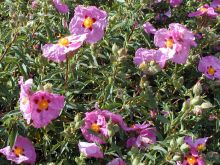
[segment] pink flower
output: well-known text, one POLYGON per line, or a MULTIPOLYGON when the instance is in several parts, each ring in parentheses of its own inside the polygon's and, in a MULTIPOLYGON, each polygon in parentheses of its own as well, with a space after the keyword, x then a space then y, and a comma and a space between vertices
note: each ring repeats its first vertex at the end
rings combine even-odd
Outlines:
POLYGON ((220 79, 220 59, 216 58, 218 57, 212 56, 205 56, 207 57, 202 57, 199 63, 198 70, 204 74, 207 78, 212 79, 216 79, 214 78, 220 79))
POLYGON ((180 24, 177 23, 173 23, 169 25, 169 29, 161 29, 156 32, 154 38, 154 42, 156 46, 160 47, 159 50, 175 63, 181 64, 185 63, 188 57, 191 45, 192 46, 196 46, 195 39, 195 38, 192 32, 190 31, 184 26, 180 24))
POLYGON ((155 34, 156 30, 157 31, 151 23, 147 22, 143 24, 144 30, 146 33, 151 34, 155 34))
POLYGON ((53 0, 53 3, 55 7, 59 12, 64 14, 69 12, 69 9, 67 5, 63 3, 62 4, 62 0, 53 0))
POLYGON ((67 53, 71 52, 75 50, 76 50, 81 47, 86 38, 86 34, 83 34, 78 36, 74 35, 73 35, 59 39, 59 41, 55 44, 48 44, 44 45, 42 49, 43 53, 43 56, 55 62, 61 62, 67 59, 67 53))
POLYGON ((170 0, 170 5, 173 7, 178 7, 182 2, 182 0, 170 0))
POLYGON ((78 146, 81 153, 83 153, 86 157, 90 158, 94 157, 92 158, 103 158, 103 154, 99 146, 98 147, 95 143, 79 142, 78 146))
POLYGON ((32 9, 33 9, 37 8, 38 4, 37 0, 33 0, 31 4, 32 9))
POLYGON ((220 12, 220 0, 213 0, 210 5, 211 7, 215 9, 216 12, 220 12))
POLYGON ((79 35, 87 33, 88 34, 87 37, 86 42, 90 43, 94 43, 102 39, 104 35, 104 31, 106 26, 107 26, 108 21, 107 20, 107 13, 104 11, 94 6, 85 7, 80 5, 75 8, 75 14, 71 21, 69 25, 70 32, 73 34, 79 35))
POLYGON ((31 111, 31 117, 33 122, 33 126, 36 128, 40 128, 49 124, 50 122, 58 117, 61 111, 61 110, 64 106, 64 97, 60 95, 51 93, 44 91, 36 91, 31 97, 30 103, 31 111))
POLYGON ((28 125, 29 124, 31 120, 31 116, 30 101, 30 97, 32 93, 31 93, 30 89, 33 83, 33 80, 32 79, 28 79, 28 80, 24 82, 23 77, 20 77, 19 83, 20 85, 20 91, 19 106, 22 113, 24 117, 27 121, 28 125))
POLYGON ((198 8, 196 12, 189 13, 189 15, 187 16, 192 17, 197 17, 201 16, 206 15, 212 18, 214 18, 219 14, 215 12, 214 8, 208 6, 210 5, 206 4, 198 8))
POLYGON ((161 67, 159 68, 164 68, 166 61, 168 58, 165 53, 164 55, 161 51, 157 50, 150 49, 150 50, 142 48, 140 48, 136 51, 134 59, 134 64, 135 64, 140 67, 143 64, 145 64, 149 62, 154 61, 161 67))
POLYGON ((208 141, 208 137, 204 138, 200 138, 195 140, 191 139, 193 138, 189 136, 185 136, 184 141, 188 146, 189 144, 190 150, 190 151, 193 155, 197 155, 197 153, 202 151, 205 150, 207 139, 208 141))
POLYGON ((35 149, 31 141, 27 138, 21 136, 17 136, 13 147, 8 146, 2 149, 0 149, 0 153, 1 153, 6 156, 7 159, 12 161, 16 163, 17 164, 26 163, 30 164, 34 164, 36 160, 36 154, 35 149))
POLYGON ((131 132, 129 131, 134 132, 137 134, 137 137, 132 137, 127 140, 127 147, 129 148, 133 146, 141 148, 146 148, 150 146, 150 145, 155 143, 156 141, 156 136, 155 131, 157 130, 153 127, 149 127, 151 126, 148 124, 136 124, 130 128, 129 128, 125 131, 131 132))
POLYGON ((116 158, 111 161, 112 162, 107 163, 107 165, 126 165, 126 163, 120 158, 116 158))
POLYGON ((20 99, 19 98, 20 104, 20 109, 23 114, 24 118, 26 119, 28 124, 31 122, 35 128, 40 128, 47 125, 48 124, 54 119, 56 119, 59 115, 61 111, 61 110, 64 106, 64 97, 60 95, 47 92, 48 91, 42 91, 32 92, 30 91, 30 87, 32 84, 32 79, 27 80, 24 84, 23 79, 23 77, 21 77, 19 82, 21 86, 20 99))
POLYGON ((203 158, 199 155, 194 155, 190 153, 189 154, 184 156, 184 160, 183 163, 179 164, 182 165, 206 165, 206 164, 203 158))
POLYGON ((82 133, 85 139, 89 142, 95 142, 100 144, 104 144, 106 139, 109 137, 107 125, 107 123, 110 119, 114 124, 117 124, 123 128, 125 128, 126 127, 124 121, 123 123, 123 118, 119 115, 113 113, 107 110, 105 110, 95 109, 94 111, 86 113, 86 117, 84 119, 84 124, 81 128, 82 133))

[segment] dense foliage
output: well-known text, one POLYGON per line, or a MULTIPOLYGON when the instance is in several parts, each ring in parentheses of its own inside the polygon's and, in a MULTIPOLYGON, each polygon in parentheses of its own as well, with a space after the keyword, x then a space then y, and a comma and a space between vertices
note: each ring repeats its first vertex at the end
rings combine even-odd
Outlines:
MULTIPOLYGON (((5 0, 0 2, 0 130, 0 148, 13 145, 17 135, 21 135, 31 140, 35 148, 37 155, 36 164, 54 164, 58 165, 65 164, 106 164, 114 158, 121 157, 128 165, 153 164, 176 164, 177 160, 182 160, 187 148, 184 144, 183 138, 188 135, 197 138, 208 137, 206 149, 202 154, 206 164, 220 164, 220 143, 219 139, 220 119, 220 81, 216 79, 209 79, 197 70, 201 57, 211 55, 220 58, 219 49, 219 16, 214 19, 207 16, 189 18, 188 14, 204 4, 212 2, 208 0, 185 0, 177 7, 173 7, 167 2, 156 3, 151 0, 64 0, 69 8, 69 12, 65 14, 59 13, 50 0, 39 0, 36 7, 31 6, 32 1, 20 0, 5 0), (149 123, 156 128, 157 142, 145 148, 132 147, 127 149, 126 144, 127 139, 131 137, 131 133, 125 131, 116 125, 109 123, 110 136, 105 144, 100 145, 104 154, 104 159, 87 158, 79 152, 78 143, 85 140, 80 129, 84 121, 85 113, 94 110, 97 106, 101 109, 110 111, 123 117, 123 121, 129 126, 136 124, 149 123), (149 21, 157 29, 168 28, 170 23, 179 23, 185 26, 195 34, 197 46, 192 47, 186 63, 182 64, 177 64, 171 61, 167 61, 166 66, 155 74, 148 74, 134 64, 133 59, 138 48, 159 49, 155 46, 153 34, 146 34, 143 28, 143 24, 149 21), (74 10, 78 5, 91 6, 96 6, 108 13, 108 25, 103 38, 94 44, 84 43, 82 47, 76 51, 72 57, 60 63, 52 62, 42 56, 42 48, 44 44, 57 42, 61 37, 70 35, 68 28, 71 19, 74 15, 74 10), (19 99, 20 87, 18 83, 20 75, 26 80, 31 77, 34 81, 32 91, 44 89, 51 90, 55 93, 65 96, 65 105, 61 112, 59 117, 43 128, 35 128, 26 122, 19 108, 19 99), (170 17, 164 15, 169 9, 171 13, 170 17)), ((11 163, 1 154, 0 159, 0 165, 6 165, 11 163)))

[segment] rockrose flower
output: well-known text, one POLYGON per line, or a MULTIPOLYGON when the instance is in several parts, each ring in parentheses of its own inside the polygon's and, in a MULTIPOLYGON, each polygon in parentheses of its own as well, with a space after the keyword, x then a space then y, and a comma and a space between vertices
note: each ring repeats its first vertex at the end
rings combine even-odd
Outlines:
POLYGON ((178 7, 182 2, 182 0, 170 0, 170 5, 173 7, 178 7))
POLYGON ((116 158, 111 161, 112 162, 107 163, 107 165, 126 165, 126 163, 120 158, 116 158))
POLYGON ((32 124, 35 128, 40 128, 47 125, 48 124, 54 119, 56 119, 59 115, 61 111, 61 110, 64 106, 64 96, 47 92, 48 91, 42 91, 32 92, 30 91, 30 87, 32 84, 32 79, 27 80, 24 84, 23 79, 23 77, 21 77, 19 82, 21 86, 20 99, 19 98, 20 104, 20 109, 24 117, 27 121, 28 124, 32 124))
POLYGON ((220 59, 216 58, 218 57, 212 56, 205 56, 207 57, 202 57, 199 63, 198 70, 204 74, 207 78, 212 79, 216 79, 214 78, 220 79, 220 59))
POLYGON ((160 51, 158 50, 148 49, 140 48, 136 51, 134 59, 134 64, 140 67, 143 65, 152 61, 156 62, 160 67, 160 68, 164 68, 167 58, 167 56, 160 51))
POLYGON ((201 157, 203 156, 198 155, 194 155, 190 153, 184 156, 184 160, 183 163, 178 163, 181 165, 206 165, 206 164, 203 158, 201 157))
POLYGON ((151 34, 155 34, 156 30, 157 31, 155 27, 149 22, 147 22, 143 24, 144 30, 146 33, 151 34))
POLYGON ((187 136, 184 138, 184 142, 188 145, 189 145, 191 152, 193 155, 196 155, 197 153, 202 151, 205 150, 206 146, 206 143, 208 139, 208 137, 204 138, 201 138, 194 140, 191 138, 193 137, 187 136))
POLYGON ((35 149, 31 141, 27 138, 21 136, 17 136, 13 147, 8 146, 2 149, 0 149, 0 153, 1 153, 6 156, 7 159, 16 163, 17 164, 25 163, 30 164, 34 164, 36 160, 36 154, 35 149))
POLYGON ((53 3, 55 7, 60 13, 64 14, 69 12, 69 9, 67 5, 62 2, 62 0, 53 0, 53 3))
POLYGON ((30 89, 33 83, 33 80, 32 79, 28 79, 28 80, 24 82, 23 76, 22 78, 21 76, 19 81, 20 87, 20 91, 19 106, 22 113, 24 117, 27 121, 28 124, 30 124, 31 118, 30 100, 30 99, 32 92, 31 93, 30 89))
POLYGON ((201 16, 206 15, 209 17, 214 18, 219 14, 217 13, 216 13, 213 7, 211 7, 207 4, 204 5, 198 8, 196 12, 189 13, 189 15, 187 16, 192 17, 197 17, 201 16))
POLYGON ((72 34, 79 35, 87 33, 88 34, 87 37, 86 42, 90 43, 94 43, 102 39, 104 35, 104 31, 106 26, 107 26, 108 21, 107 20, 107 13, 104 11, 94 6, 85 7, 80 5, 75 8, 75 12, 74 16, 71 21, 69 25, 69 29, 72 34))
POLYGON ((126 131, 130 132, 134 132, 138 135, 136 137, 132 137, 127 140, 127 147, 129 148, 133 146, 141 148, 146 148, 150 146, 150 145, 155 143, 156 141, 156 136, 155 131, 157 130, 153 127, 150 127, 150 124, 136 124, 131 127, 132 128, 127 128, 126 131))
POLYGON ((211 7, 215 9, 215 11, 219 13, 220 11, 220 0, 213 0, 210 5, 211 7))
POLYGON ((122 117, 120 115, 116 114, 113 113, 107 110, 104 110, 96 109, 94 110, 85 114, 86 116, 84 119, 84 124, 81 128, 82 133, 85 139, 89 142, 95 142, 100 144, 104 144, 106 139, 109 137, 108 129, 107 124, 110 119, 112 123, 117 124, 123 128, 125 128, 126 127, 122 117))
POLYGON ((195 38, 192 32, 190 31, 184 26, 178 23, 173 23, 169 25, 169 29, 160 29, 155 33, 154 38, 154 42, 156 46, 160 47, 159 50, 175 63, 181 64, 185 63, 188 57, 191 46, 196 46, 195 39, 195 38))
POLYGON ((86 38, 86 34, 82 34, 77 36, 75 35, 73 35, 59 39, 59 41, 55 44, 48 44, 44 45, 42 49, 43 53, 43 56, 55 62, 61 62, 65 60, 66 60, 67 56, 68 53, 73 51, 76 50, 81 47, 86 38))
POLYGON ((64 106, 64 96, 63 96, 56 94, 50 93, 46 91, 38 91, 32 94, 30 102, 31 113, 31 117, 33 124, 34 127, 36 128, 40 128, 49 124, 50 122, 58 117, 61 111, 61 110, 64 106))
POLYGON ((79 142, 78 146, 81 153, 83 153, 86 157, 90 158, 94 157, 92 158, 103 158, 103 154, 99 146, 98 147, 95 143, 79 142))

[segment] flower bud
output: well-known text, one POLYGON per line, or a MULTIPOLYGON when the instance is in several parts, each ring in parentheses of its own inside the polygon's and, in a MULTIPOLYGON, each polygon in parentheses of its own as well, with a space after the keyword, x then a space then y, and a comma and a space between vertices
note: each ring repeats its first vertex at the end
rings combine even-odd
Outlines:
POLYGON ((173 147, 177 146, 176 145, 176 143, 174 139, 173 138, 170 142, 170 146, 173 147))
POLYGON ((180 145, 182 145, 184 142, 184 137, 179 137, 177 140, 177 144, 180 145))
POLYGON ((112 51, 114 55, 117 55, 118 50, 119 50, 118 46, 114 43, 112 47, 112 51))
POLYGON ((195 106, 192 111, 193 111, 193 113, 197 116, 201 115, 202 114, 202 110, 201 106, 195 106))
POLYGON ((191 101, 190 99, 190 104, 193 105, 197 105, 201 104, 202 100, 200 96, 195 96, 191 101))
POLYGON ((178 161, 182 159, 183 158, 179 155, 174 155, 172 159, 175 161, 178 161))
POLYGON ((189 149, 190 149, 189 145, 188 145, 184 143, 184 144, 181 145, 180 150, 184 153, 188 153, 189 149))
POLYGON ((205 102, 201 104, 201 108, 204 109, 208 109, 213 107, 213 105, 209 102, 205 102))
POLYGON ((190 108, 190 102, 191 101, 187 100, 183 103, 181 111, 185 111, 190 108))
POLYGON ((202 92, 202 86, 200 82, 198 82, 194 85, 193 90, 193 92, 195 96, 199 96, 202 92))

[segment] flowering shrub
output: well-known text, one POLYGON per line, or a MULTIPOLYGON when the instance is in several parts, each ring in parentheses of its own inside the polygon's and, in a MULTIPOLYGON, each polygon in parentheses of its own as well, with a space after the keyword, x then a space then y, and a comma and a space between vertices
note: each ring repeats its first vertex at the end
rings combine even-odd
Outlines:
POLYGON ((60 165, 76 164, 81 165, 87 164, 112 165, 162 165, 166 164, 191 165, 220 164, 220 143, 219 139, 220 119, 220 55, 219 16, 220 0, 143 0, 139 1, 129 0, 43 0, 15 1, 7 0, 0 3, 0 123, 0 164, 5 165, 13 163, 19 164, 60 165))

